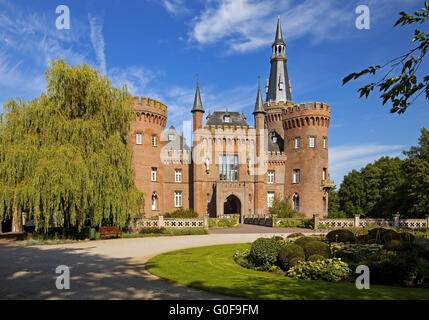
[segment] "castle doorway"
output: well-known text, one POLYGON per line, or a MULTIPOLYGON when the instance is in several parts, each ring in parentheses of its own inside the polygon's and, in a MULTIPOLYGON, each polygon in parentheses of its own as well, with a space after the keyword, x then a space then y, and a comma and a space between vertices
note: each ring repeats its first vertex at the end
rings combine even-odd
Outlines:
POLYGON ((241 203, 238 197, 234 195, 231 195, 227 197, 225 202, 224 203, 224 214, 239 214, 241 217, 241 203))

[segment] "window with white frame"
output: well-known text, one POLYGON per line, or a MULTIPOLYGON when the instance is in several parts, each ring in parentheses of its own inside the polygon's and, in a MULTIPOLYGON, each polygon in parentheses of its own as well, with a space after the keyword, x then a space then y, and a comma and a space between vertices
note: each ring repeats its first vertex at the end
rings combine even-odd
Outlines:
POLYGON ((168 141, 173 141, 175 139, 175 135, 173 134, 169 134, 168 137, 168 141))
POLYGON ((296 139, 295 137, 295 149, 299 149, 301 144, 301 138, 297 137, 296 139))
POLYGON ((156 145, 156 135, 152 135, 152 146, 155 147, 156 145))
POLYGON ((152 168, 151 171, 151 181, 157 181, 157 168, 152 168))
POLYGON ((323 137, 323 148, 327 148, 327 138, 325 137, 323 137))
POLYGON ((300 181, 300 169, 294 169, 293 172, 293 183, 299 183, 300 181))
POLYGON ((224 122, 226 123, 230 123, 230 116, 229 115, 225 115, 224 118, 224 122))
POLYGON ((174 204, 176 208, 181 207, 182 207, 182 191, 175 191, 174 198, 174 204))
POLYGON ((175 172, 175 182, 180 183, 178 182, 182 182, 182 170, 178 169, 176 169, 175 172))
POLYGON ((268 171, 268 183, 273 184, 275 181, 275 171, 268 171))
POLYGON ((309 146, 310 148, 314 148, 315 146, 315 137, 310 137, 309 140, 309 146))
POLYGON ((325 168, 323 168, 322 175, 322 180, 326 180, 327 174, 327 169, 325 168))
POLYGON ((141 145, 142 143, 142 135, 141 133, 137 133, 136 136, 136 143, 137 145, 141 145))
POLYGON ((268 192, 267 195, 267 207, 270 208, 273 206, 275 194, 274 192, 268 192))

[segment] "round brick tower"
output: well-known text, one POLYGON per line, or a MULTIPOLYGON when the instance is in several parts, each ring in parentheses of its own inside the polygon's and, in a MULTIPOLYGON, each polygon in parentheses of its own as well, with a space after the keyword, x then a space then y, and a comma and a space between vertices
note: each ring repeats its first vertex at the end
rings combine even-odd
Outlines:
POLYGON ((330 106, 326 104, 317 102, 315 103, 309 103, 295 104, 286 108, 283 110, 282 119, 285 141, 284 139, 285 152, 287 155, 287 166, 285 180, 285 196, 291 196, 292 206, 297 210, 304 213, 308 218, 317 213, 321 217, 327 215, 328 201, 328 191, 332 186, 332 182, 328 177, 328 130, 330 122, 330 106))
POLYGON ((132 164, 135 171, 137 188, 145 193, 145 208, 144 212, 147 217, 157 215, 164 210, 163 205, 164 192, 163 187, 164 175, 163 166, 160 155, 162 148, 166 142, 161 140, 161 136, 167 123, 167 107, 162 103, 153 99, 142 97, 140 101, 138 97, 134 97, 133 105, 136 115, 136 121, 132 122, 131 127, 131 133, 128 140, 133 152, 132 164), (153 178, 152 171, 156 171, 153 178))

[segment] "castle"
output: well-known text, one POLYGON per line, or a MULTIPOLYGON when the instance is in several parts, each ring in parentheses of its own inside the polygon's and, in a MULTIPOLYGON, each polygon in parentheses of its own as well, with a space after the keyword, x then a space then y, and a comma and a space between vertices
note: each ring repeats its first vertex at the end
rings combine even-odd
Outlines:
POLYGON ((203 118, 205 114, 197 80, 194 103, 191 111, 193 119, 193 146, 189 147, 183 135, 178 134, 174 127, 165 130, 167 119, 167 107, 161 102, 151 99, 135 97, 133 105, 136 112, 136 121, 132 123, 129 143, 133 152, 133 166, 136 176, 136 186, 146 194, 145 216, 149 217, 170 212, 180 207, 193 209, 201 215, 208 214, 213 217, 234 213, 244 216, 267 214, 275 196, 289 199, 293 208, 309 217, 315 214, 326 217, 328 208, 328 192, 333 184, 328 178, 328 130, 330 122, 330 106, 324 103, 296 103, 292 101, 290 81, 288 75, 286 49, 279 18, 272 50, 270 76, 266 85, 266 102, 263 101, 259 85, 254 110, 254 127, 249 125, 243 113, 225 111, 209 113, 204 124, 203 118))

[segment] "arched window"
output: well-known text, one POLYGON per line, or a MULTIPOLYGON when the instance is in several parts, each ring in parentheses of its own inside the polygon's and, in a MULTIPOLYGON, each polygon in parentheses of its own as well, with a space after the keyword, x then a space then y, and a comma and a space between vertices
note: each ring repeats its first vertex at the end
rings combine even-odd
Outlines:
POLYGON ((152 195, 152 209, 153 211, 157 210, 158 206, 158 196, 156 192, 155 191, 152 195))
POLYGON ((298 212, 299 210, 299 196, 296 192, 293 197, 293 202, 294 210, 298 212))

